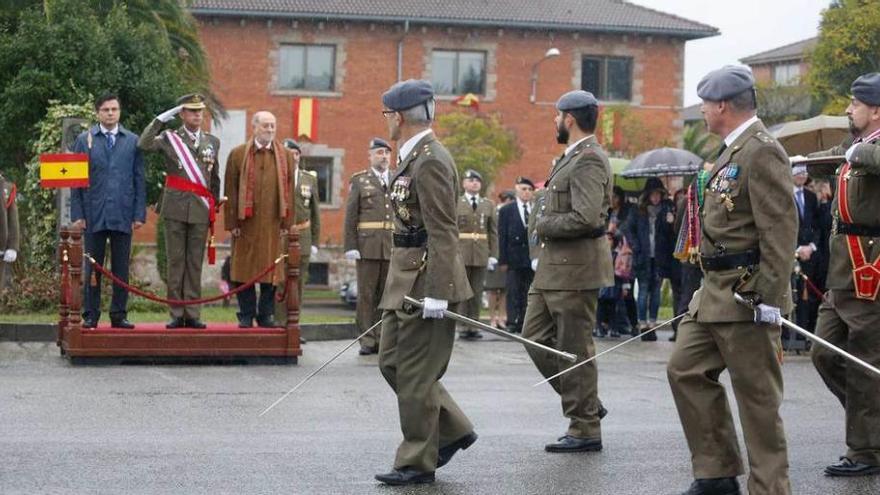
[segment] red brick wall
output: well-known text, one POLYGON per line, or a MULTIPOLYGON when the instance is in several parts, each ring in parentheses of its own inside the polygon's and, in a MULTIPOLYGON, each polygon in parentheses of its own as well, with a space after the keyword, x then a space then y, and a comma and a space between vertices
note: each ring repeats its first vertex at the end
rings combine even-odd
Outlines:
MULTIPOLYGON (((415 26, 404 37, 403 78, 422 78, 427 76, 426 58, 432 47, 467 48, 476 45, 493 45, 494 65, 488 68, 489 77, 496 76, 488 85, 491 94, 481 101, 481 111, 500 114, 504 123, 516 133, 523 154, 500 174, 496 188, 510 188, 515 175, 526 175, 540 181, 547 174, 550 161, 563 148, 555 143, 553 126, 554 110, 551 104, 560 94, 579 87, 580 54, 633 56, 633 105, 630 118, 651 135, 629 146, 640 148, 667 143, 675 145, 679 138, 684 42, 674 38, 561 33, 551 34, 511 30, 426 27, 415 26), (560 49, 562 56, 543 62, 539 72, 537 105, 529 104, 531 67, 551 46, 560 49)), ((365 168, 366 144, 372 136, 386 136, 379 95, 397 80, 397 42, 404 34, 400 25, 341 24, 276 21, 205 18, 201 20, 202 40, 211 63, 214 90, 228 109, 246 109, 249 117, 257 110, 269 110, 278 117, 280 138, 293 135, 292 96, 272 95, 275 51, 278 37, 295 37, 305 43, 344 40, 336 55, 344 57, 341 83, 336 89, 342 96, 321 98, 318 128, 319 144, 345 149, 343 185, 351 174, 365 168)), ((340 245, 344 207, 322 210, 322 244, 340 245)), ((438 102, 440 113, 454 109, 449 102, 438 102)), ((221 143, 228 149, 242 143, 221 143)))

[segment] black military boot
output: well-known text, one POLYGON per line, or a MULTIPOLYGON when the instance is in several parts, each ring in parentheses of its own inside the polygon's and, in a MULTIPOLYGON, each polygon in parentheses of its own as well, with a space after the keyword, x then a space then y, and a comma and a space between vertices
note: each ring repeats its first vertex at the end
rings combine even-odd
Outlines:
POLYGON ((740 495, 741 493, 738 482, 734 476, 727 478, 703 479, 695 480, 687 491, 680 495, 740 495))

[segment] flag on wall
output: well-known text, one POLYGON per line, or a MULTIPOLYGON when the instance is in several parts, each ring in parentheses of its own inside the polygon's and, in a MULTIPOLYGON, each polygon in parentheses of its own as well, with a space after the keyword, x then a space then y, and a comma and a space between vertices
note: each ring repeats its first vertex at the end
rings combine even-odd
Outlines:
POLYGON ((317 142, 318 105, 318 101, 313 98, 294 98, 293 103, 294 136, 299 140, 304 137, 313 142, 317 142))
POLYGON ((89 172, 88 155, 83 153, 68 153, 64 154, 40 154, 40 184, 42 188, 85 187, 89 187, 89 172))
POLYGON ((476 111, 479 111, 479 98, 472 93, 468 93, 453 100, 454 104, 464 107, 472 108, 476 111))

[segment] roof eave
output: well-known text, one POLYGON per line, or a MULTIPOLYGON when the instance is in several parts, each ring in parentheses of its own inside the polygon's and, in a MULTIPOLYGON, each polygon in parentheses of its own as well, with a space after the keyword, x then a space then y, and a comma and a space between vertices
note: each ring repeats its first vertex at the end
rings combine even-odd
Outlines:
POLYGON ((739 60, 743 65, 760 65, 773 64, 785 62, 802 62, 806 60, 806 56, 802 54, 801 55, 791 56, 770 57, 753 59, 748 57, 739 60))
POLYGON ((512 21, 454 19, 425 17, 358 15, 292 12, 272 12, 244 9, 227 9, 191 8, 191 13, 196 16, 271 18, 294 19, 314 19, 365 22, 383 22, 388 23, 403 22, 444 25, 455 25, 479 27, 494 27, 528 29, 543 29, 564 31, 593 32, 666 36, 681 38, 687 41, 716 36, 720 34, 719 29, 691 30, 650 28, 626 26, 593 26, 570 24, 512 21))

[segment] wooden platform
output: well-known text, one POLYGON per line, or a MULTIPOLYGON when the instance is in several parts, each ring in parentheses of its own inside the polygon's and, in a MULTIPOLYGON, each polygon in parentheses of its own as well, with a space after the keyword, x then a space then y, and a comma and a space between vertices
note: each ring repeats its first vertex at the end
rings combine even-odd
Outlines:
POLYGON ((110 328, 107 322, 94 329, 82 329, 81 313, 83 257, 81 232, 72 230, 62 230, 58 253, 61 272, 58 336, 57 342, 62 354, 77 363, 93 360, 118 360, 126 358, 145 360, 152 358, 199 360, 247 360, 253 358, 267 358, 277 362, 295 363, 302 352, 300 345, 299 308, 297 285, 299 274, 299 243, 294 229, 288 246, 287 287, 294 288, 286 293, 288 306, 288 325, 284 328, 260 328, 242 329, 235 323, 212 323, 205 329, 166 329, 164 323, 140 323, 132 330, 110 328))

